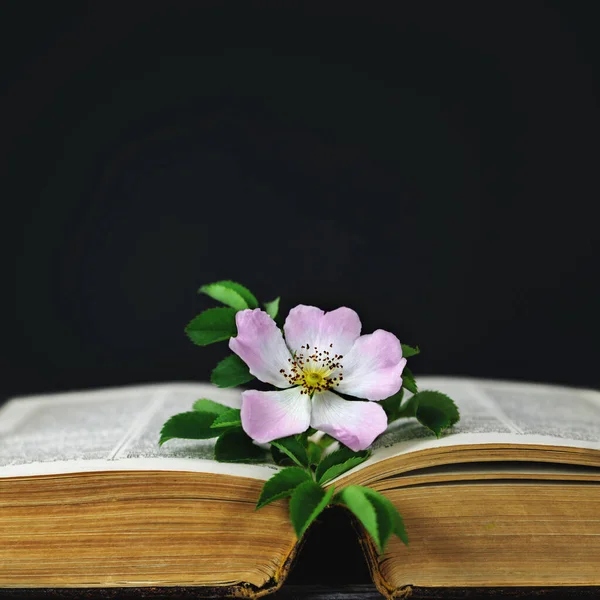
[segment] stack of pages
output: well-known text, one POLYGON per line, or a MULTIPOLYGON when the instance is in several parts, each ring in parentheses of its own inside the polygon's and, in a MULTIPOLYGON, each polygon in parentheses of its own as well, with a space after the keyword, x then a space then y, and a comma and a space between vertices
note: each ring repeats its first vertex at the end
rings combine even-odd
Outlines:
MULTIPOLYGON (((234 407, 239 406, 239 391, 218 389, 208 384, 174 383, 11 399, 0 411, 0 589, 200 586, 199 594, 258 595, 281 586, 299 549, 283 499, 255 512, 261 485, 279 469, 273 464, 249 465, 214 462, 211 441, 172 440, 159 449, 159 430, 171 415, 190 410, 195 399, 208 398, 234 407)), ((372 458, 328 484, 340 489, 349 484, 368 485, 390 497, 402 515, 411 541, 407 548, 395 537, 380 556, 366 533, 357 528, 375 584, 387 597, 414 588, 600 586, 600 392, 541 385, 421 376, 419 388, 442 390, 457 401, 462 420, 438 440, 413 419, 397 421, 375 444, 372 458)))

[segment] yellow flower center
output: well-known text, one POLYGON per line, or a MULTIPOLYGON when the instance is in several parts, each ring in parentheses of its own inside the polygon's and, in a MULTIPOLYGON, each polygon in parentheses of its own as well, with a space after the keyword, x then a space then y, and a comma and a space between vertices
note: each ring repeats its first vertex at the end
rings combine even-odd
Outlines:
POLYGON ((325 391, 339 385, 343 378, 341 360, 344 356, 333 353, 332 344, 329 345, 329 350, 320 350, 316 347, 311 347, 307 344, 301 346, 302 350, 289 359, 289 370, 281 369, 280 371, 291 385, 298 385, 303 387, 301 394, 307 394, 311 396, 315 393, 325 391))
POLYGON ((315 387, 319 386, 325 382, 326 377, 324 372, 318 372, 311 371, 307 372, 304 372, 304 379, 306 387, 315 387))

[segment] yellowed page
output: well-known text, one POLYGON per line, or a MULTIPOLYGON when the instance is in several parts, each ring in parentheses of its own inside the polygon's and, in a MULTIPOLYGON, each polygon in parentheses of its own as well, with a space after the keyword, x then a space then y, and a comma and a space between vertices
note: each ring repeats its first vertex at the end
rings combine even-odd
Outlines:
POLYGON ((390 425, 389 430, 374 443, 372 457, 355 469, 363 469, 388 458, 422 450, 455 446, 497 444, 516 445, 534 445, 591 449, 600 451, 600 391, 540 384, 430 376, 418 378, 419 390, 431 389, 444 392, 454 399, 461 413, 461 420, 457 425, 448 429, 439 440, 415 419, 401 419, 390 425))
POLYGON ((250 477, 261 480, 268 479, 277 467, 273 465, 253 465, 222 463, 213 460, 214 440, 171 440, 162 447, 158 446, 160 429, 166 420, 174 414, 191 410, 194 400, 208 398, 232 407, 240 407, 240 390, 223 390, 209 384, 171 383, 35 396, 11 399, 0 411, 0 477, 8 477, 110 470, 161 470, 218 473, 250 477))

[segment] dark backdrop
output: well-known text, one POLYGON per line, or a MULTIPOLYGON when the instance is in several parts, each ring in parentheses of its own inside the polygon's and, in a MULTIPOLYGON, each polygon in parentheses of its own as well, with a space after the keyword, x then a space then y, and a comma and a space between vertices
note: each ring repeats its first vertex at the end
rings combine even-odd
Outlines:
MULTIPOLYGON (((210 301, 195 294, 200 284, 227 277, 241 281, 266 301, 281 293, 285 310, 300 302, 332 309, 345 303, 359 311, 366 331, 386 327, 424 350, 414 362, 415 372, 535 380, 598 387, 598 220, 593 211, 598 201, 599 77, 595 3, 528 2, 400 3, 397 12, 351 4, 173 3, 4 3, 2 7, 2 245, 2 396, 152 381, 205 379, 225 347, 196 348, 186 340, 182 327, 210 301)), ((302 576, 323 577, 323 547, 313 544, 317 556, 302 576)), ((365 575, 355 554, 348 564, 359 581, 365 575)))

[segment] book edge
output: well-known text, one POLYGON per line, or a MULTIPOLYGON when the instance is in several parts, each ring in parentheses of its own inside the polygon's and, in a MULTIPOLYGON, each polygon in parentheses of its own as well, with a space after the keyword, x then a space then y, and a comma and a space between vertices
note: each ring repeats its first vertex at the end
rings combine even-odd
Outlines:
POLYGON ((218 598, 231 597, 256 599, 275 592, 280 589, 287 578, 303 544, 303 540, 296 540, 290 548, 286 557, 272 578, 260 587, 244 582, 234 585, 190 586, 147 586, 84 587, 56 587, 20 588, 0 587, 0 598, 10 598, 33 599, 42 596, 52 598, 77 599, 82 598, 114 600, 122 598, 138 598, 140 590, 144 590, 144 597, 157 599, 169 596, 176 598, 218 598))
POLYGON ((543 596, 549 600, 555 600, 573 597, 579 597, 589 599, 600 597, 600 586, 593 585, 537 586, 477 586, 473 587, 457 586, 442 587, 438 586, 426 587, 407 584, 401 587, 395 587, 385 580, 379 568, 379 556, 373 542, 356 517, 349 511, 352 526, 356 533, 373 583, 379 592, 388 600, 404 599, 409 598, 428 600, 442 599, 446 597, 450 600, 478 598, 483 597, 498 598, 499 595, 518 598, 543 596))

